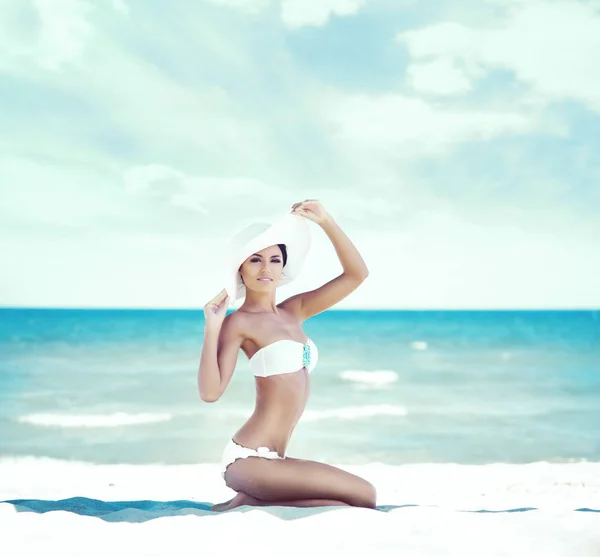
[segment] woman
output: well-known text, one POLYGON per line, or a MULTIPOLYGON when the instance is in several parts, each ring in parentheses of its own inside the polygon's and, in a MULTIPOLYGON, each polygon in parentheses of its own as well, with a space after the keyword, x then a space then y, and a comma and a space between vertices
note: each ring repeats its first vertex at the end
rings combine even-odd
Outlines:
POLYGON ((254 413, 229 441, 222 458, 222 474, 227 486, 238 493, 231 500, 211 507, 216 511, 229 510, 242 505, 264 506, 275 505, 302 507, 343 505, 376 508, 376 493, 372 484, 359 477, 327 464, 284 456, 291 435, 303 412, 309 395, 309 373, 314 369, 318 355, 314 343, 303 334, 302 322, 334 305, 355 290, 369 276, 366 264, 354 245, 317 200, 308 200, 292 205, 291 229, 275 226, 261 233, 248 229, 241 250, 234 252, 233 269, 237 286, 230 289, 234 298, 246 296, 238 311, 225 316, 230 298, 226 288, 204 307, 206 321, 198 381, 199 394, 206 403, 218 400, 231 380, 240 347, 249 359, 255 377, 257 397, 254 413), (278 286, 290 282, 297 275, 308 247, 306 236, 309 232, 305 218, 321 226, 332 242, 343 268, 342 274, 317 289, 292 296, 279 304, 275 304, 275 291, 278 286))

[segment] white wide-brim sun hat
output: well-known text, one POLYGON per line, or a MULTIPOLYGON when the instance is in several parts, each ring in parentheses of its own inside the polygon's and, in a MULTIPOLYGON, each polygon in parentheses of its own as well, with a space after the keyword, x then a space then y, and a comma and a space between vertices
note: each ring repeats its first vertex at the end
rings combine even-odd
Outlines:
POLYGON ((248 257, 261 250, 276 244, 286 244, 287 259, 280 278, 276 287, 288 284, 296 278, 301 270, 309 250, 311 242, 311 237, 308 223, 305 217, 290 213, 286 213, 270 222, 258 221, 247 223, 243 228, 232 235, 229 240, 227 268, 225 279, 225 288, 229 296, 229 306, 234 305, 237 300, 246 297, 246 288, 241 279, 239 272, 239 268, 248 257))

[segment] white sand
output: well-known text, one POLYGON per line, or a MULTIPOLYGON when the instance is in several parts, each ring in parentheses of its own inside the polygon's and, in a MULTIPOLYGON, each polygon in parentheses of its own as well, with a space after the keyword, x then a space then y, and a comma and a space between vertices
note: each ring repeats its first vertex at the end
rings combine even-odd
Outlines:
POLYGON ((212 513, 200 507, 228 499, 233 495, 220 478, 216 464, 172 466, 96 465, 35 458, 5 459, 0 459, 0 499, 34 499, 38 501, 19 505, 0 503, 0 556, 41 555, 49 556, 142 555, 294 555, 487 556, 600 557, 600 512, 577 511, 585 507, 600 511, 600 463, 506 465, 471 466, 448 464, 341 466, 370 480, 378 488, 378 511, 352 508, 301 509, 285 507, 243 508, 223 513, 212 513), (121 501, 121 509, 112 508, 106 503, 121 501), (67 502, 56 502, 73 497, 88 498, 67 502), (49 512, 28 512, 31 507, 49 512), (482 510, 502 512, 466 512, 482 510))

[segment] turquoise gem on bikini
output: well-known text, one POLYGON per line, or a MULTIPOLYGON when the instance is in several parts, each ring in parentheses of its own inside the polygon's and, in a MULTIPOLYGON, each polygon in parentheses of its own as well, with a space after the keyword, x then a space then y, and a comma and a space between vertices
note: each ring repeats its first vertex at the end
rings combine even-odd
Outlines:
POLYGON ((307 368, 309 367, 310 363, 310 345, 308 344, 304 344, 303 347, 303 366, 307 368))

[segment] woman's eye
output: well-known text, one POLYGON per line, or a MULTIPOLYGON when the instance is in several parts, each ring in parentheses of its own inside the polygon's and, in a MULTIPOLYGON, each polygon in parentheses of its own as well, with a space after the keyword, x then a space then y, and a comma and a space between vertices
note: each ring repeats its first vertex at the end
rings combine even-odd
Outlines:
MULTIPOLYGON (((249 261, 251 262, 258 262, 261 260, 257 258, 254 258, 249 261)), ((272 262, 279 263, 282 261, 279 259, 273 259, 272 262)))

